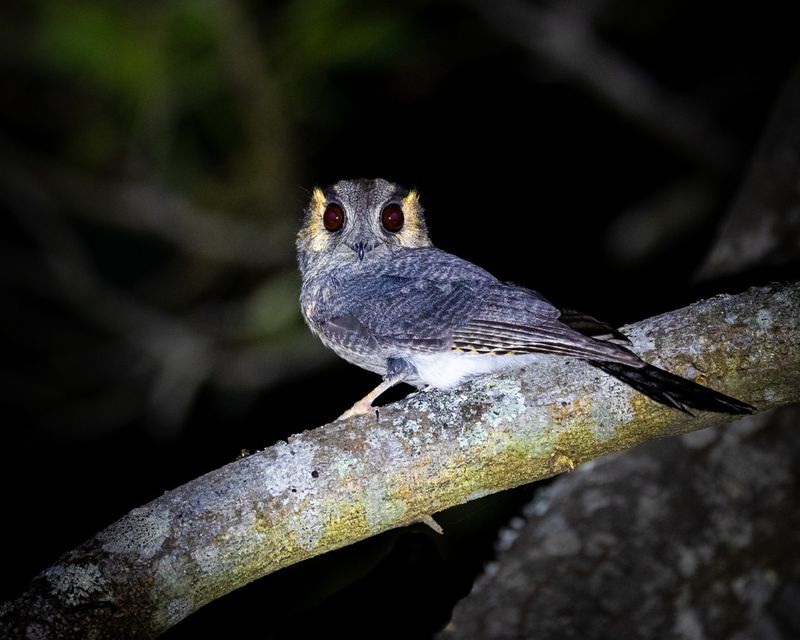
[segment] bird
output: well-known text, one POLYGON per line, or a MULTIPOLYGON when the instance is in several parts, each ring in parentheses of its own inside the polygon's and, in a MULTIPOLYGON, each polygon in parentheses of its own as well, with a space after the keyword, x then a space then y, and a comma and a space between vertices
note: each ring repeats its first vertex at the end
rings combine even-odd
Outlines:
POLYGON ((479 375, 527 366, 552 357, 583 360, 660 403, 688 413, 695 409, 740 415, 754 412, 753 406, 645 362, 631 350, 630 340, 615 328, 584 313, 558 307, 532 289, 501 281, 476 264, 432 246, 418 192, 380 178, 342 180, 326 188, 314 188, 295 242, 301 279, 300 310, 312 333, 344 360, 383 376, 382 382, 338 419, 370 413, 374 400, 400 381, 420 388, 449 389, 479 375))

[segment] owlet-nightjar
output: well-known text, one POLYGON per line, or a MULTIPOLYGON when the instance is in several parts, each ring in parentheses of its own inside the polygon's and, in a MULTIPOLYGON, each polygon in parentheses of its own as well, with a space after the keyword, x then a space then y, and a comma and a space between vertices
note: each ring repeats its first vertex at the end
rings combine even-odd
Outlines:
POLYGON ((543 358, 578 358, 621 380, 656 401, 684 411, 696 409, 736 414, 752 413, 750 405, 644 362, 629 349, 629 340, 614 328, 585 314, 557 308, 536 291, 500 281, 480 267, 431 245, 417 192, 381 179, 343 180, 327 188, 314 190, 297 238, 297 256, 302 277, 301 308, 306 322, 323 343, 349 362, 382 375, 384 381, 340 418, 368 412, 375 398, 400 381, 420 387, 449 388, 478 375, 530 365, 543 358))

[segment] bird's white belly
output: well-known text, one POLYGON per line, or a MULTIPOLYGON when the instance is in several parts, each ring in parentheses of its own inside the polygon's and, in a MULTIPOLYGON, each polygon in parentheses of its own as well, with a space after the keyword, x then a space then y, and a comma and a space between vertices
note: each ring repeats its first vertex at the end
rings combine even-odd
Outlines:
POLYGON ((520 368, 541 360, 549 356, 536 354, 514 355, 501 355, 469 354, 453 352, 429 354, 416 354, 408 358, 413 364, 417 370, 419 381, 422 385, 429 385, 436 388, 451 388, 470 378, 489 373, 510 369, 520 368))

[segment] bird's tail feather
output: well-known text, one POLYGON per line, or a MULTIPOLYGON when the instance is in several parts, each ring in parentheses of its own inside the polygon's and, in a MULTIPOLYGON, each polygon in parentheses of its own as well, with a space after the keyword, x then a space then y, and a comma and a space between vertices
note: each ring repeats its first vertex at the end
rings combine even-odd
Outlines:
POLYGON ((690 409, 694 409, 739 415, 750 414, 756 410, 753 406, 649 364, 638 368, 617 363, 588 360, 589 363, 625 383, 656 401, 691 414, 690 409))

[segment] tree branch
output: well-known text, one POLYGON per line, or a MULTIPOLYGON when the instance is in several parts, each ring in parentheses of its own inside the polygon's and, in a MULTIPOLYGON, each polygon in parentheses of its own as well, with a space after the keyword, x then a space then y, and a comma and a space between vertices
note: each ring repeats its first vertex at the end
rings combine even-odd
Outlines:
MULTIPOLYGON (((422 393, 380 410, 380 417, 366 416, 308 431, 194 480, 129 513, 38 575, 23 595, 0 608, 0 637, 47 637, 154 637, 212 600, 270 572, 395 527, 406 525, 447 507, 572 469, 574 465, 651 439, 687 432, 729 420, 715 413, 691 417, 655 403, 581 362, 554 362, 501 376, 483 378, 448 392, 422 393)), ((647 360, 741 398, 764 410, 799 401, 800 385, 800 282, 791 285, 756 288, 737 296, 720 296, 626 327, 636 350, 647 360)))

